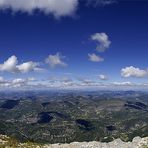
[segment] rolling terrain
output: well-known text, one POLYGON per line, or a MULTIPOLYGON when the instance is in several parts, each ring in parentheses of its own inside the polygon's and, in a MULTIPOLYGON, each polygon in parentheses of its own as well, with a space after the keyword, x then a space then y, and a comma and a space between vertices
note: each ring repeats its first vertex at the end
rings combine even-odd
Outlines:
POLYGON ((14 138, 21 142, 25 142, 48 143, 70 143, 76 141, 80 142, 87 141, 94 141, 109 142, 115 139, 119 138, 124 141, 130 141, 137 136, 144 137, 148 136, 148 94, 144 92, 139 92, 128 91, 124 92, 77 92, 73 93, 69 92, 65 93, 35 92, 23 93, 12 92, 11 95, 6 93, 2 93, 0 100, 0 134, 9 136, 14 138))

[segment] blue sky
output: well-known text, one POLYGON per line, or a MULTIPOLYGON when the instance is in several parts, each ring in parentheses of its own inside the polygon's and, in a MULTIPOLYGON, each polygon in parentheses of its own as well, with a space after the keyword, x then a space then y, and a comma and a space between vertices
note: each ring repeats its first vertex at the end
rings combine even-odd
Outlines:
POLYGON ((53 88, 84 88, 89 89, 93 88, 104 89, 119 88, 128 89, 148 89, 148 71, 147 67, 148 45, 148 16, 148 3, 146 0, 140 1, 133 0, 135 1, 95 0, 61 0, 60 3, 56 0, 39 0, 38 2, 35 0, 30 1, 16 0, 12 2, 8 0, 4 1, 0 0, 0 84, 1 88, 21 88, 30 89, 35 87, 44 89, 53 88))

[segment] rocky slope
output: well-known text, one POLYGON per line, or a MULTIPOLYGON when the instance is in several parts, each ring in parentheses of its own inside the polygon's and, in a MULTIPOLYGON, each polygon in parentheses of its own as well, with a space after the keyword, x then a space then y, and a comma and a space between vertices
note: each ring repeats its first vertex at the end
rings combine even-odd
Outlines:
POLYGON ((143 138, 137 137, 134 138, 132 142, 124 142, 119 139, 115 139, 114 141, 107 143, 95 142, 97 141, 89 142, 75 142, 68 144, 51 144, 41 145, 33 143, 27 142, 29 143, 19 143, 15 140, 9 137, 4 135, 0 135, 0 148, 148 148, 148 137, 143 138))

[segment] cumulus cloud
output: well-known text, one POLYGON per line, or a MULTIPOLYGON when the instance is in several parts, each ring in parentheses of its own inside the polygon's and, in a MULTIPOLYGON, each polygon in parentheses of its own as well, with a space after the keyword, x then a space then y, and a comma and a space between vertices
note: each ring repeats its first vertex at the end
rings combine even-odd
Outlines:
POLYGON ((100 76, 99 74, 99 79, 102 80, 107 80, 108 79, 106 75, 101 74, 100 76))
POLYGON ((145 70, 138 68, 137 68, 133 66, 129 66, 131 67, 126 67, 122 69, 121 70, 121 76, 123 77, 127 77, 125 78, 130 77, 140 77, 138 78, 143 77, 144 77, 148 76, 148 70, 147 69, 145 70))
POLYGON ((95 62, 101 62, 105 60, 101 57, 93 53, 94 54, 88 54, 89 58, 90 61, 95 62))
POLYGON ((97 51, 102 52, 106 51, 106 48, 107 50, 110 46, 111 42, 109 39, 108 35, 105 33, 96 33, 92 35, 91 36, 91 40, 96 41, 97 46, 96 49, 97 51))
MULTIPOLYGON (((59 18, 65 16, 73 16, 76 12, 79 6, 79 4, 81 0, 0 0, 0 8, 1 10, 5 10, 10 9, 13 13, 17 12, 21 12, 30 14, 34 13, 35 10, 39 10, 39 11, 44 13, 46 15, 52 14, 55 18, 59 18)), ((92 5, 93 6, 103 6, 112 4, 118 2, 115 0, 85 0, 84 3, 88 6, 92 5)))
POLYGON ((18 70, 24 73, 28 73, 26 72, 33 71, 40 70, 40 68, 38 68, 39 64, 35 62, 29 61, 30 62, 26 62, 15 67, 19 69, 18 70))
POLYGON ((48 58, 45 59, 45 61, 48 65, 49 63, 49 66, 53 68, 57 66, 67 66, 67 64, 63 61, 61 60, 65 58, 65 56, 63 56, 59 53, 54 54, 56 55, 49 55, 48 58))
POLYGON ((0 64, 0 71, 5 71, 12 72, 16 72, 17 70, 16 66, 18 62, 17 57, 16 56, 12 56, 5 61, 4 62, 3 64, 0 64))
POLYGON ((4 62, 3 64, 0 64, 0 71, 2 72, 6 72, 4 71, 14 73, 22 72, 20 73, 26 73, 32 71, 40 70, 39 66, 38 68, 39 64, 37 62, 33 62, 31 61, 24 63, 23 63, 19 65, 18 66, 18 61, 16 56, 14 55, 10 57, 5 61, 4 62))
POLYGON ((18 12, 18 11, 30 13, 34 13, 32 12, 37 9, 45 14, 52 14, 57 18, 64 16, 70 16, 74 14, 77 8, 78 4, 78 0, 0 0, 0 9, 4 10, 6 9, 10 9, 14 12, 18 12))

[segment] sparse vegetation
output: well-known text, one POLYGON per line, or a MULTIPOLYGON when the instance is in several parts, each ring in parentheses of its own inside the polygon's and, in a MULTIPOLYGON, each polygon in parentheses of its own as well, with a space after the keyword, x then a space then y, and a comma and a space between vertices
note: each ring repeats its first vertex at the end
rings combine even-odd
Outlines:
POLYGON ((41 93, 36 94, 34 93, 31 94, 31 98, 27 95, 22 98, 22 94, 17 95, 12 94, 8 97, 9 101, 6 99, 0 98, 0 134, 8 135, 16 138, 20 142, 33 142, 45 144, 46 143, 69 143, 75 141, 94 141, 98 140, 104 142, 109 142, 115 139, 120 138, 124 141, 130 141, 137 136, 144 137, 148 136, 148 103, 146 97, 148 97, 148 94, 140 92, 136 92, 136 100, 135 97, 135 92, 130 93, 130 95, 126 92, 118 92, 118 95, 114 92, 108 92, 101 94, 94 92, 90 93, 89 92, 76 94, 77 93, 52 95, 49 93, 45 93, 44 95, 41 93), (19 100, 17 105, 12 108, 7 108, 11 99, 14 95, 18 97, 14 100, 19 100))

